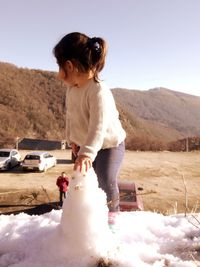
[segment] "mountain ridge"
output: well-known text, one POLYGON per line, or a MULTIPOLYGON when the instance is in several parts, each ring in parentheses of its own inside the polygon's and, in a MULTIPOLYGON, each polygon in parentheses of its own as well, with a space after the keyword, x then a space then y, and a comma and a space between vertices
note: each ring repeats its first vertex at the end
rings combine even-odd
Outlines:
MULTIPOLYGON (((0 131, 0 139, 3 140, 10 138, 22 137, 63 140, 65 135, 65 85, 57 79, 55 72, 23 68, 19 68, 10 63, 0 62, 0 120, 1 124, 0 131)), ((127 133, 127 142, 134 142, 134 140, 147 140, 144 142, 169 142, 189 136, 195 136, 200 135, 200 97, 178 92, 163 87, 159 87, 143 91, 123 88, 113 88, 112 91, 120 116, 121 121, 127 133)))
POLYGON ((163 88, 158 90, 157 88, 142 92, 137 90, 129 90, 116 88, 112 90, 117 102, 127 111, 136 113, 139 118, 146 121, 159 124, 162 128, 162 126, 173 129, 176 131, 183 137, 200 134, 200 97, 178 92, 168 89, 163 88), (123 91, 123 97, 121 96, 123 91))

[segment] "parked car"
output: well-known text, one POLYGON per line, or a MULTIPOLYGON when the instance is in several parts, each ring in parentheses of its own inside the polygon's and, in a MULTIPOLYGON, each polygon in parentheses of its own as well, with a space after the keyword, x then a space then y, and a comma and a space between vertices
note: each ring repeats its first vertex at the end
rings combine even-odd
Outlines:
POLYGON ((18 150, 14 149, 0 149, 0 170, 8 170, 20 164, 21 156, 18 150))
POLYGON ((34 151, 27 154, 22 162, 22 169, 25 170, 36 170, 44 172, 48 169, 52 167, 56 166, 56 158, 48 152, 45 151, 43 152, 34 151))
POLYGON ((128 211, 143 210, 144 208, 142 199, 138 191, 137 185, 133 182, 132 183, 126 182, 118 182, 120 197, 120 211, 128 211))

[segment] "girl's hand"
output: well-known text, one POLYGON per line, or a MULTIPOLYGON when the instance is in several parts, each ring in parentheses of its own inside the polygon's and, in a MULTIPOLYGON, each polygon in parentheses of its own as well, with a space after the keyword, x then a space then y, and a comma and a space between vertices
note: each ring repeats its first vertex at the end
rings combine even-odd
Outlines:
POLYGON ((81 156, 78 156, 75 162, 74 166, 74 170, 78 170, 79 168, 80 172, 84 173, 88 171, 90 167, 91 169, 92 165, 92 161, 90 157, 83 155, 79 155, 81 156))

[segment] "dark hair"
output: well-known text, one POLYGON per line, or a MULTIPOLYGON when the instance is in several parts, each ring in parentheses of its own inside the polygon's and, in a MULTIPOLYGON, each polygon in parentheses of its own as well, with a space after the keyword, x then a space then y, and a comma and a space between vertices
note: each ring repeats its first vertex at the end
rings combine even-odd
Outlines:
POLYGON ((68 60, 72 61, 76 66, 80 72, 87 72, 90 70, 94 70, 94 76, 95 82, 99 80, 98 74, 103 68, 105 63, 106 49, 107 51, 106 43, 103 39, 99 37, 95 37, 91 38, 84 34, 77 32, 73 32, 64 36, 53 49, 54 56, 56 57, 59 67, 64 68, 65 62, 68 60))

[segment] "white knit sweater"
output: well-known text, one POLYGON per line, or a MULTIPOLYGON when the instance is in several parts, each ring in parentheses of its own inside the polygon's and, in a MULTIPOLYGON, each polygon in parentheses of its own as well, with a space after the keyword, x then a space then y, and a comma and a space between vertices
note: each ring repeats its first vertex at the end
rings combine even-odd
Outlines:
POLYGON ((118 146, 125 139, 126 135, 125 131, 123 129, 119 120, 119 116, 112 93, 102 82, 97 83, 91 79, 86 85, 80 88, 76 87, 68 87, 66 95, 66 138, 68 143, 74 143, 80 146, 79 155, 84 155, 88 156, 93 160, 94 160, 99 150, 118 146))

